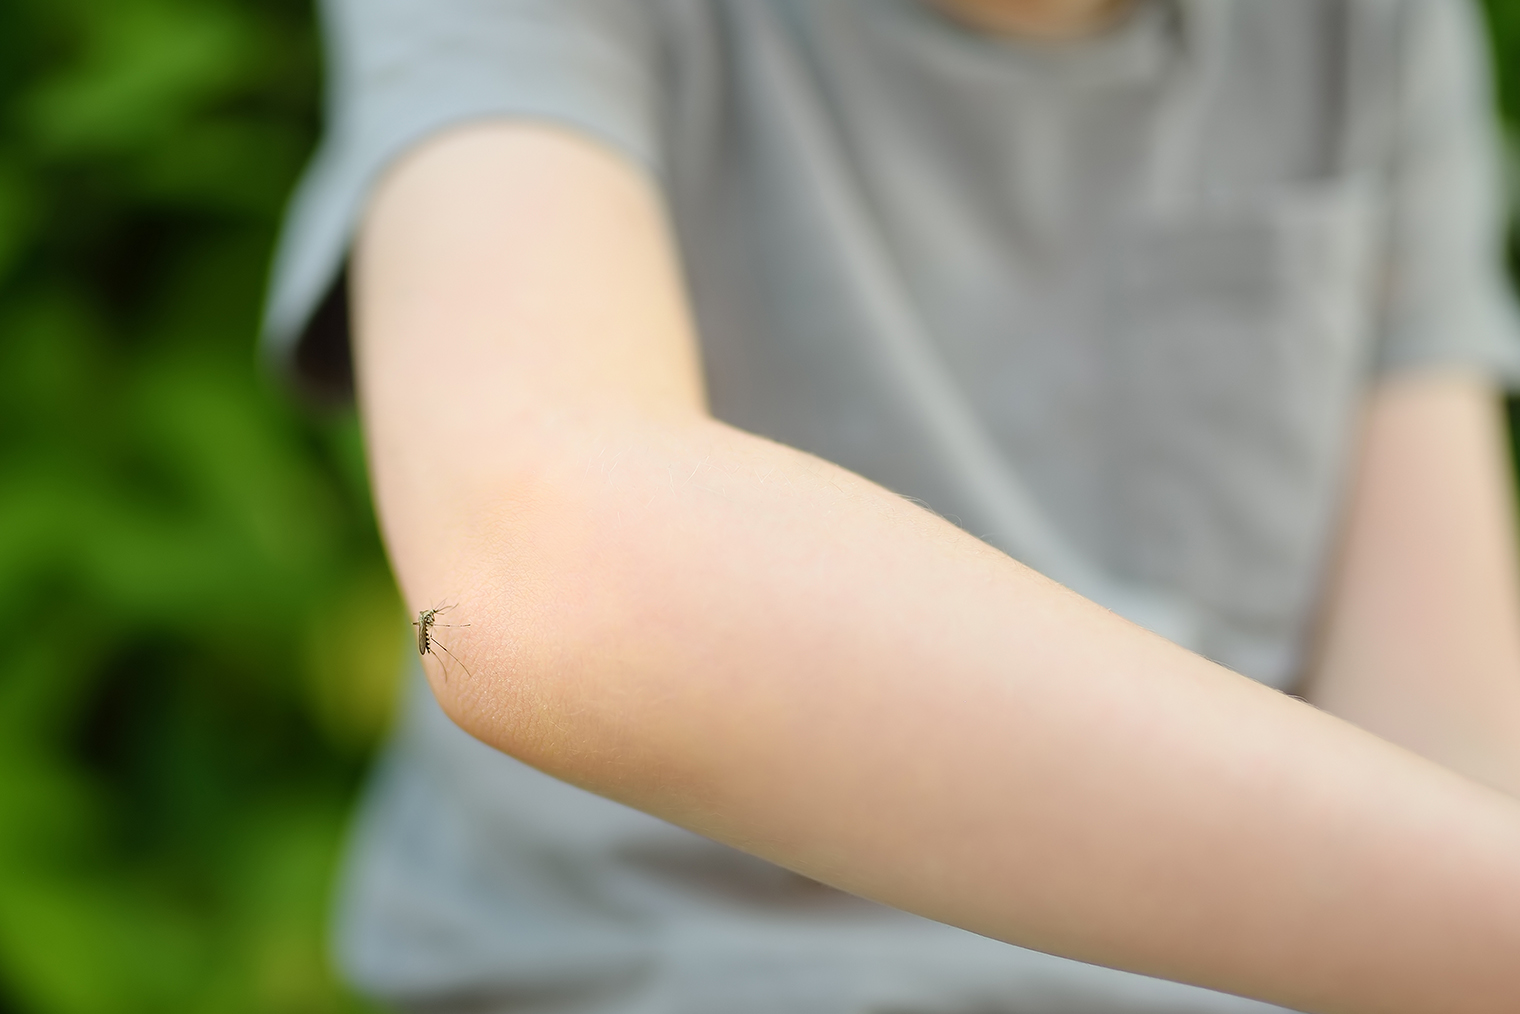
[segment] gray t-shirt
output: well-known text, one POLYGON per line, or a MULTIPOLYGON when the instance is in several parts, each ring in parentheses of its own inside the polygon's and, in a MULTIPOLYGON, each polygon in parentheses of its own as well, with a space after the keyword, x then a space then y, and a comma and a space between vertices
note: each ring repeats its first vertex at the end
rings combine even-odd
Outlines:
MULTIPOLYGON (((996 39, 960 27, 917 0, 327 0, 333 93, 328 138, 294 205, 271 291, 267 338, 277 359, 320 364, 344 254, 371 183, 401 152, 441 128, 490 116, 549 121, 606 143, 656 179, 676 227, 716 416, 840 463, 917 500, 1070 586, 1236 669, 1283 689, 1293 684, 1338 513, 1358 404, 1370 381, 1386 370, 1457 368, 1520 376, 1520 346, 1497 254, 1501 218, 1482 48, 1466 0, 1143 0, 1121 27, 1080 44, 1043 45, 996 39)), ((537 774, 469 740, 417 693, 355 837, 340 950, 356 981, 384 995, 551 997, 566 989, 604 990, 612 1009, 675 1011, 1248 1010, 1252 1005, 1020 951, 842 896, 537 774)))

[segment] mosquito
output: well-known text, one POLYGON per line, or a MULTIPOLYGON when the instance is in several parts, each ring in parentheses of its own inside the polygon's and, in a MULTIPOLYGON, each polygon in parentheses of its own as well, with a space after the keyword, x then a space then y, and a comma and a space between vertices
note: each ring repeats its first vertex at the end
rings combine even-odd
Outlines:
MULTIPOLYGON (((449 649, 438 640, 434 632, 434 627, 466 627, 470 624, 450 624, 438 622, 437 618, 440 614, 454 608, 454 604, 447 604, 442 606, 425 610, 419 612, 416 620, 412 621, 412 625, 417 628, 417 644, 420 657, 430 654, 435 647, 443 652, 464 670, 467 676, 471 676, 470 672, 449 649)), ((443 673, 447 680, 446 666, 443 673)))

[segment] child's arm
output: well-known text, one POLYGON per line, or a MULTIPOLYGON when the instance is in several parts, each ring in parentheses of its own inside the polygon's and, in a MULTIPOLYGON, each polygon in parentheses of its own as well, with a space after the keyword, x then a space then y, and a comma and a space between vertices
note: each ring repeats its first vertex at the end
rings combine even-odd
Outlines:
POLYGON ((1520 796, 1520 590, 1514 532, 1516 512, 1499 399, 1489 384, 1461 375, 1417 374, 1385 382, 1370 400, 1337 574, 1330 591, 1319 659, 1307 690, 1310 699, 1328 710, 1480 781, 1520 796))
POLYGON ((472 127, 435 140, 396 168, 375 197, 356 256, 359 386, 380 516, 399 579, 414 609, 455 602, 449 646, 470 671, 429 664, 434 689, 447 712, 475 735, 545 771, 860 894, 1020 944, 1325 1011, 1513 1012, 1520 980, 1520 805, 1302 704, 1227 672, 1089 604, 903 499, 831 464, 717 423, 705 414, 692 332, 657 200, 638 174, 596 146, 547 129, 502 124, 472 127))

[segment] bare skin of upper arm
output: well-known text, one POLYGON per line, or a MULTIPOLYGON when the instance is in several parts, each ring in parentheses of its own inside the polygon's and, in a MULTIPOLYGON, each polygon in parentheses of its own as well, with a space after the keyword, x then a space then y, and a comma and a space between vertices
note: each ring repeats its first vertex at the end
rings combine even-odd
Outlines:
POLYGON ((505 488, 560 447, 544 427, 582 425, 592 417, 691 420, 707 417, 698 351, 671 237, 652 185, 622 158, 575 133, 535 124, 484 121, 438 135, 401 160, 378 185, 355 246, 353 278, 356 374, 377 502, 395 569, 404 590, 449 587, 446 575, 461 553, 458 504, 478 495, 483 485, 505 488))
MULTIPOLYGON (((381 354, 447 355, 454 375, 423 360, 409 364, 411 382, 436 380, 450 387, 425 400, 487 408, 467 396, 477 380, 518 397, 560 403, 613 401, 649 410, 702 411, 703 399, 697 348, 671 238, 651 183, 623 159, 578 135, 544 126, 487 123, 439 135, 395 167, 377 189, 357 248, 359 324, 371 363, 381 354), (448 331, 422 349, 397 348, 396 339, 420 329, 448 331), (483 377, 459 371, 485 369, 483 377)), ((364 376, 371 383, 383 380, 386 361, 364 376)))
POLYGON ((1306 697, 1324 709, 1490 785, 1520 796, 1520 583, 1517 579, 1514 494, 1499 396, 1488 383, 1467 376, 1432 374, 1386 380, 1370 398, 1338 562, 1326 602, 1320 649, 1306 685, 1306 697))
MULTIPOLYGON (((650 183, 616 155, 576 135, 544 126, 478 123, 431 139, 392 170, 377 189, 357 243, 354 276, 360 397, 386 408, 367 419, 371 440, 390 446, 393 432, 425 430, 443 443, 433 450, 442 459, 454 452, 488 454, 493 441, 484 435, 546 404, 568 411, 625 410, 654 415, 698 415, 706 412, 698 353, 671 239, 650 183)), ((531 445, 529 434, 505 433, 497 450, 507 457, 531 445)))

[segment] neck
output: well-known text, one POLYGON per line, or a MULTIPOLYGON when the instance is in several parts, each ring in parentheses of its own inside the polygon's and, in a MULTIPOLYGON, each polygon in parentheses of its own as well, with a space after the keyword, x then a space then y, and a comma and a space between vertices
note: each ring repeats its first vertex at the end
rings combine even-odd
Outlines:
POLYGON ((1130 7, 1133 0, 931 0, 934 4, 952 17, 972 27, 992 34, 1025 37, 1046 40, 1068 40, 1096 34, 1111 26, 1130 7))

